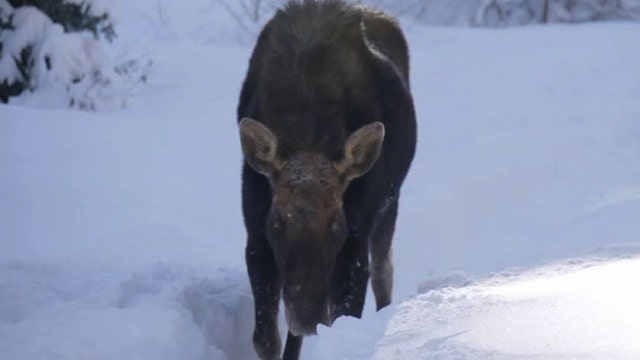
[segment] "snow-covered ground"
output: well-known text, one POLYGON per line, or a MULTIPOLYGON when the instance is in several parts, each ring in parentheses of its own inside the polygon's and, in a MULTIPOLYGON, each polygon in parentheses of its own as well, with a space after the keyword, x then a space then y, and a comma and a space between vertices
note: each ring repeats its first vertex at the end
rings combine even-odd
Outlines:
MULTIPOLYGON (((640 358, 638 312, 634 310, 640 243, 640 55, 638 23, 612 23, 491 30, 411 27, 407 30, 412 52, 412 83, 420 127, 418 153, 403 192, 395 242, 396 278, 395 305, 375 314, 370 299, 363 320, 344 318, 305 341, 303 359, 315 359, 640 358)), ((147 52, 155 61, 149 82, 124 110, 94 113, 0 105, 0 359, 251 359, 252 302, 244 269, 244 236, 240 208, 240 151, 235 120, 237 98, 251 49, 250 45, 210 44, 211 36, 220 36, 206 18, 217 14, 201 0, 193 8, 162 1, 121 2, 119 36, 113 52, 147 52)))

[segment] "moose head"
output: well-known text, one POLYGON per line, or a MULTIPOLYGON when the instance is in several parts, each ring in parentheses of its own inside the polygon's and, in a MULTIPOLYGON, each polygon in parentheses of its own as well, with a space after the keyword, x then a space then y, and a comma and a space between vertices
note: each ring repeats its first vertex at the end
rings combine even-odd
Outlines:
POLYGON ((379 122, 370 123, 353 132, 345 141, 343 158, 338 161, 332 161, 321 153, 302 151, 291 153, 284 158, 279 155, 278 138, 266 125, 249 118, 243 118, 239 124, 242 147, 246 162, 257 172, 268 178, 272 192, 271 207, 266 218, 265 227, 266 238, 272 249, 282 280, 282 293, 285 306, 285 313, 289 329, 295 335, 305 335, 315 333, 317 324, 330 325, 332 318, 330 312, 330 282, 337 256, 347 237, 347 224, 343 207, 343 195, 350 181, 367 173, 374 165, 380 154, 385 133, 384 125, 379 122))

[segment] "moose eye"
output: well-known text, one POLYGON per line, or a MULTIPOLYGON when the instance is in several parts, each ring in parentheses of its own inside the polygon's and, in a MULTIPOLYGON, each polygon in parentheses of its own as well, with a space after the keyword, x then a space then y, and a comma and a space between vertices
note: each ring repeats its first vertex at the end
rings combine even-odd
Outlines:
POLYGON ((346 223, 344 217, 339 214, 335 216, 331 220, 328 225, 328 230, 335 236, 341 237, 346 228, 346 223))

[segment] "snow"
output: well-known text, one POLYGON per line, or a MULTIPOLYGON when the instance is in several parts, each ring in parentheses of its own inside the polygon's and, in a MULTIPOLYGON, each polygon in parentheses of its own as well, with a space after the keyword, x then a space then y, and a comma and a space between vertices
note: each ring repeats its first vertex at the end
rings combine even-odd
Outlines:
MULTIPOLYGON (((416 160, 403 190, 394 250, 396 278, 395 304, 376 314, 370 294, 363 319, 340 318, 332 328, 320 327, 318 336, 305 339, 302 359, 354 359, 541 358, 638 358, 636 315, 634 285, 640 241, 640 142, 640 135, 638 23, 610 23, 494 30, 433 28, 413 24, 407 27, 412 56, 412 84, 419 120, 419 145, 416 160)), ((251 359, 252 302, 244 265, 244 232, 240 208, 240 149, 234 110, 252 46, 215 41, 214 21, 225 25, 226 16, 198 1, 199 17, 191 7, 152 1, 122 2, 117 30, 120 36, 108 51, 146 53, 155 62, 147 84, 123 109, 91 113, 51 108, 39 101, 0 106, 0 359, 251 359)))
POLYGON ((410 36, 413 53, 413 79, 420 129, 417 157, 404 189, 402 202, 410 201, 415 205, 402 208, 398 233, 401 238, 426 233, 424 241, 397 242, 398 248, 428 255, 427 261, 407 266, 406 270, 425 274, 431 269, 463 269, 484 274, 512 266, 533 265, 558 257, 573 256, 605 244, 637 242, 640 229, 638 200, 621 201, 588 215, 589 210, 614 194, 637 188, 640 180, 640 165, 637 161, 640 108, 633 99, 640 89, 639 75, 633 64, 640 60, 638 49, 632 45, 639 29, 632 24, 557 26, 510 29, 506 31, 414 28, 410 36))

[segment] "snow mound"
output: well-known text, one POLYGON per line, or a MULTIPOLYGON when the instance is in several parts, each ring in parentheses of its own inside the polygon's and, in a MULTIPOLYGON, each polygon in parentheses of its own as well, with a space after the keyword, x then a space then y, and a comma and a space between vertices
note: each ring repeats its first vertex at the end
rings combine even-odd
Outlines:
POLYGON ((430 277, 426 280, 418 284, 417 289, 418 293, 424 293, 436 289, 447 287, 458 287, 467 286, 473 283, 473 276, 463 271, 455 271, 444 275, 435 275, 430 277))
POLYGON ((389 323, 384 339, 380 342, 374 359, 392 360, 472 358, 477 359, 638 359, 640 355, 640 307, 640 290, 632 285, 640 268, 640 256, 628 259, 580 260, 546 266, 525 272, 497 274, 484 281, 460 288, 447 287, 430 291, 400 305, 389 323))

